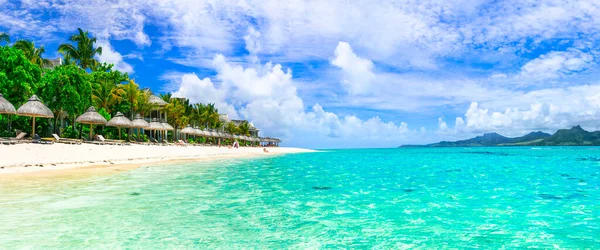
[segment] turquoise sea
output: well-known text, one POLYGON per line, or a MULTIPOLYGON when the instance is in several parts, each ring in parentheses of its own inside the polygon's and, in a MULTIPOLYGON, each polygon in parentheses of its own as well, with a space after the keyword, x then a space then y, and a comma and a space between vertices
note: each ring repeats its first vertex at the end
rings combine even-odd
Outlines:
POLYGON ((241 160, 228 160, 145 167, 124 173, 71 180, 28 180, 0 183, 0 249, 250 249, 322 249, 326 248, 377 249, 468 249, 529 248, 600 249, 600 147, 520 147, 516 148, 433 148, 336 150, 241 160))

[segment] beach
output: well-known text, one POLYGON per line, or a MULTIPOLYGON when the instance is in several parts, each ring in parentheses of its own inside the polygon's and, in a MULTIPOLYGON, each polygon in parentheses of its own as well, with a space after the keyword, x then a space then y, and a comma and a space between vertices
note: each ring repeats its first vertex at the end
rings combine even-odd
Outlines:
POLYGON ((267 148, 269 153, 263 152, 263 148, 255 147, 243 147, 237 148, 193 146, 179 146, 139 145, 135 144, 122 146, 114 145, 97 145, 91 144, 73 145, 56 143, 51 145, 29 144, 5 145, 0 146, 0 177, 74 174, 79 172, 84 173, 91 173, 111 171, 124 171, 136 168, 143 165, 174 161, 189 161, 247 157, 257 157, 289 153, 311 152, 311 150, 298 148, 276 147, 267 148))

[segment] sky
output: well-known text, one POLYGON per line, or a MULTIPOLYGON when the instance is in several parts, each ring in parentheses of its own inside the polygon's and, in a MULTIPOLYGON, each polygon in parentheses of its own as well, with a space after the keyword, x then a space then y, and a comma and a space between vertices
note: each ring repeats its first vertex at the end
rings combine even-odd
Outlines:
POLYGON ((389 147, 469 138, 487 132, 496 132, 508 136, 519 136, 532 131, 554 132, 558 129, 579 125, 588 130, 599 129, 600 88, 597 64, 600 60, 600 2, 593 0, 566 1, 554 0, 402 0, 398 1, 300 0, 278 1, 272 0, 130 0, 114 1, 92 0, 0 0, 0 31, 9 33, 12 39, 27 39, 46 47, 46 58, 59 57, 55 49, 80 27, 93 33, 104 50, 98 60, 115 64, 117 69, 127 72, 142 87, 149 87, 156 93, 171 92, 174 96, 190 98, 191 102, 215 103, 219 111, 235 119, 247 119, 260 129, 260 135, 282 138, 282 145, 315 148, 389 147))

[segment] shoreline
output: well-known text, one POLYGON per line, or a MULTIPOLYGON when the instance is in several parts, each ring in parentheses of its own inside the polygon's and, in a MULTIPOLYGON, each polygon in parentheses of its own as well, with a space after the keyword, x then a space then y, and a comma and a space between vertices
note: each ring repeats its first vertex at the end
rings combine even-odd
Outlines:
POLYGON ((0 146, 0 179, 14 179, 47 177, 92 175, 104 173, 118 173, 133 170, 143 166, 156 165, 178 162, 186 162, 242 158, 265 157, 293 153, 315 152, 314 150, 282 147, 268 148, 269 153, 264 153, 262 147, 242 147, 237 149, 224 147, 180 146, 130 145, 126 146, 85 144, 81 145, 56 144, 51 145, 23 144, 4 146, 0 146))

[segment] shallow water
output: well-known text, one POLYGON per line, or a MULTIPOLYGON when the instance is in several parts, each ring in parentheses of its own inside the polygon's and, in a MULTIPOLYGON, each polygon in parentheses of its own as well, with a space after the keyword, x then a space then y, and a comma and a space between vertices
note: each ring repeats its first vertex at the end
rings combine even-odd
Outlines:
POLYGON ((45 249, 52 248, 154 249, 175 248, 231 249, 242 248, 404 248, 520 248, 531 247, 600 249, 600 147, 542 148, 469 148, 334 150, 318 153, 296 154, 249 160, 228 160, 147 167, 121 174, 73 180, 46 180, 0 183, 0 249, 31 248, 45 249))

